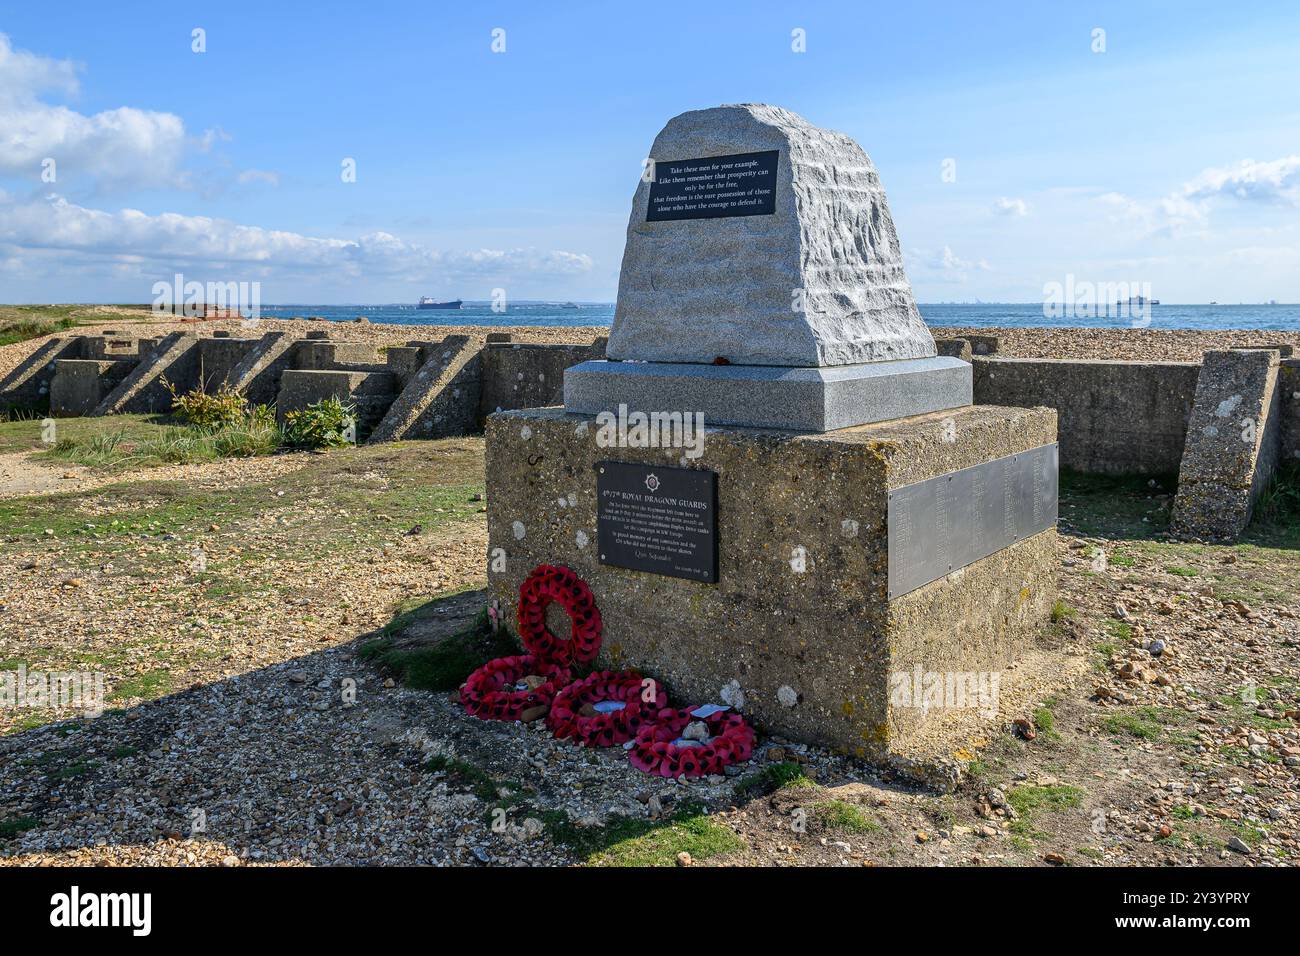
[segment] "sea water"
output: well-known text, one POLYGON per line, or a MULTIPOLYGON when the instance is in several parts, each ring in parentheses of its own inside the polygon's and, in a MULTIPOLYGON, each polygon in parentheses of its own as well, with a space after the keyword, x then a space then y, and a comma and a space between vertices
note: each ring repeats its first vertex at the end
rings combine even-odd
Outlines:
MULTIPOLYGON (((1096 311, 1075 310, 1063 317, 1046 317, 1043 304, 919 304, 921 315, 932 326, 994 327, 1078 327, 1176 329, 1219 329, 1300 331, 1300 305, 1162 305, 1144 307, 1140 314, 1122 316, 1096 311)), ((511 304, 499 312, 486 302, 466 302, 461 310, 419 310, 413 305, 288 305, 264 306, 260 313, 267 318, 316 317, 334 321, 351 321, 361 316, 375 323, 413 325, 542 326, 610 326, 614 313, 614 303, 581 303, 569 304, 532 302, 511 304)))

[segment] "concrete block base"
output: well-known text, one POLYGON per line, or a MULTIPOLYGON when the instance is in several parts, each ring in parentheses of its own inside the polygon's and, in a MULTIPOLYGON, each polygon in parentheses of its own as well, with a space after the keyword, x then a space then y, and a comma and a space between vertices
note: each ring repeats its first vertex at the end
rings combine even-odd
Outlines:
MULTIPOLYGON (((1056 530, 1031 536, 896 599, 889 599, 888 496, 893 489, 1056 441, 1056 417, 1051 410, 969 405, 962 409, 817 434, 714 427, 706 432, 702 456, 685 464, 718 473, 718 584, 708 584, 601 564, 597 551, 596 464, 604 459, 681 466, 681 449, 600 447, 595 419, 554 408, 502 412, 488 417, 486 436, 490 586, 508 621, 514 619, 520 582, 539 564, 565 564, 592 585, 606 628, 598 667, 637 667, 664 681, 675 703, 733 702, 762 729, 887 763, 922 741, 929 747, 940 710, 896 698, 898 674, 989 674, 1015 660, 1049 618, 1056 595, 1056 530)), ((958 744, 940 740, 949 757, 958 744)), ((551 626, 563 632, 563 614, 551 626)))
POLYGON ((702 413, 706 424, 821 432, 966 406, 972 402, 972 367, 956 357, 937 357, 830 367, 795 367, 587 361, 564 371, 564 405, 568 411, 587 414, 618 411, 620 403, 633 410, 702 413))
POLYGON ((395 377, 389 372, 353 372, 342 370, 289 370, 282 373, 280 390, 276 406, 277 419, 282 425, 289 411, 297 411, 323 400, 334 398, 356 406, 359 433, 365 434, 374 427, 392 402, 395 391, 395 377))
POLYGON ((1241 349, 1206 352, 1201 366, 1180 469, 1178 489, 1171 517, 1171 529, 1180 536, 1220 541, 1234 541, 1249 525, 1256 499, 1271 480, 1281 453, 1283 401, 1279 386, 1280 352, 1267 349, 1241 349))

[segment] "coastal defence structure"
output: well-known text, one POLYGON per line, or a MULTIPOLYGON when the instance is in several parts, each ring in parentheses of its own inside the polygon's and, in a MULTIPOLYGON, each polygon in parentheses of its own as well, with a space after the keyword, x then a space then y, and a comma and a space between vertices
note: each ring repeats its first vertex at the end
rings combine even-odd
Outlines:
MULTIPOLYGON (((15 406, 67 416, 168 412, 171 400, 166 381, 180 391, 226 385, 239 389, 250 402, 274 405, 279 416, 333 395, 357 406, 361 438, 373 442, 459 435, 480 431, 493 412, 561 405, 565 369, 606 355, 606 338, 580 344, 542 345, 514 341, 510 334, 454 335, 387 346, 345 341, 324 330, 297 336, 280 330, 243 338, 223 331, 205 335, 188 331, 146 339, 118 331, 48 338, 0 383, 0 407, 15 406)), ((974 404, 1057 410, 1061 467, 1078 473, 1178 477, 1173 526, 1179 534, 1213 540, 1235 539, 1249 522, 1255 501, 1282 462, 1300 460, 1300 361, 1289 344, 1209 351, 1202 362, 1085 360, 1018 357, 1004 354, 996 335, 974 335, 937 339, 937 353, 971 362, 974 404)))

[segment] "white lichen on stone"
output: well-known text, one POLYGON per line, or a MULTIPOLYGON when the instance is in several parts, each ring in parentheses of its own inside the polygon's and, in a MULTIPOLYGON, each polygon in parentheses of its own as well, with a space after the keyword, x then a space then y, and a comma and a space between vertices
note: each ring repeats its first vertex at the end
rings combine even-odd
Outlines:
POLYGON ((524 524, 520 521, 517 520, 512 523, 512 531, 513 535, 516 540, 522 540, 526 534, 526 529, 524 524))
POLYGON ((520 434, 521 438, 526 441, 530 439, 533 433, 531 427, 524 425, 521 429, 520 434))
POLYGON ((1224 418, 1229 417, 1242 402, 1242 395, 1236 394, 1219 403, 1215 413, 1217 417, 1224 418))
POLYGON ((587 534, 582 530, 578 530, 575 535, 575 543, 579 549, 584 549, 588 546, 589 538, 587 534))
POLYGON ((798 693, 788 685, 782 685, 777 691, 777 698, 779 703, 786 708, 793 708, 798 702, 798 693))
POLYGON ((746 700, 745 695, 739 684, 738 680, 733 679, 720 689, 720 698, 727 704, 737 710, 743 709, 746 700))
POLYGON ((853 519, 844 519, 841 523, 842 532, 845 537, 852 538, 857 536, 859 532, 860 526, 859 522, 853 519))

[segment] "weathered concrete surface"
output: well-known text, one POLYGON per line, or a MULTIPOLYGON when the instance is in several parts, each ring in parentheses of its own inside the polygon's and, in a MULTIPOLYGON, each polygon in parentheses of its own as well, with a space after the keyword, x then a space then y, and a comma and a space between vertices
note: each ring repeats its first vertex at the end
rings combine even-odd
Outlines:
POLYGON ((294 350, 300 340, 280 331, 274 331, 265 334, 257 340, 227 375, 226 381, 252 404, 270 404, 274 402, 279 391, 281 375, 285 369, 291 367, 294 350))
POLYGON ((890 489, 1055 441, 1055 414, 1050 410, 973 406, 950 412, 814 435, 740 429, 710 429, 702 456, 688 465, 718 472, 719 584, 710 585, 602 565, 596 555, 595 464, 606 459, 680 465, 680 450, 597 447, 594 420, 551 408, 490 415, 487 426, 488 523, 491 553, 504 555, 505 565, 489 561, 490 587, 511 620, 521 580, 539 563, 568 565, 592 586, 606 625, 600 666, 636 666, 665 681, 675 702, 716 702, 733 680, 744 696, 743 711, 766 730, 884 760, 924 726, 923 715, 890 707, 890 672, 899 669, 982 671, 1003 667, 1031 640, 1055 603, 1056 533, 1045 531, 892 602, 887 599, 887 496, 890 489), (784 686, 798 696, 792 707, 778 696, 784 686))
POLYGON ((392 402, 395 391, 395 378, 389 371, 361 372, 342 370, 304 370, 286 369, 282 375, 280 392, 276 404, 277 419, 282 425, 288 413, 303 409, 322 400, 336 398, 355 407, 359 435, 364 435, 378 423, 392 402))
POLYGON ((1201 366, 1171 518, 1171 530, 1177 535, 1219 541, 1234 541, 1249 524, 1256 498, 1272 478, 1280 453, 1281 423, 1281 394, 1278 388, 1280 355, 1276 350, 1230 350, 1206 352, 1201 366))
POLYGON ((815 368, 785 368, 769 366, 589 361, 564 371, 564 405, 568 411, 580 413, 618 412, 620 406, 645 412, 679 412, 704 415, 705 423, 821 432, 970 405, 972 397, 971 364, 952 357, 935 356, 928 358, 815 368))
POLYGON ((564 404, 564 375, 566 370, 585 361, 604 359, 607 338, 599 337, 590 345, 538 345, 509 343, 508 336, 505 342, 489 342, 482 352, 482 386, 480 400, 480 420, 497 411, 564 404))
POLYGON ((1061 467, 1081 472, 1120 475, 1124 474, 1173 475, 1179 470, 1200 368, 1196 363, 1119 362, 1113 361, 989 358, 973 358, 975 404, 1055 407, 1059 416, 1061 467))
POLYGON ((449 335, 438 344, 424 348, 426 357, 420 369, 403 389, 368 439, 369 443, 465 434, 473 430, 477 421, 481 380, 481 342, 465 335, 449 335))
POLYGON ((55 363, 61 359, 74 359, 82 357, 81 336, 51 338, 39 346, 25 359, 0 380, 0 406, 39 407, 47 402, 56 367, 55 363))
POLYGON ((952 338, 948 339, 938 338, 936 342, 937 354, 941 356, 954 357, 969 362, 972 357, 972 349, 969 340, 962 338, 952 338))
POLYGON ((49 394, 50 414, 57 417, 89 415, 100 403, 105 393, 118 383, 132 366, 128 363, 124 369, 114 360, 76 359, 61 359, 51 383, 49 394), (111 374, 116 365, 120 373, 115 377, 111 374), (105 383, 111 383, 107 389, 105 383))
POLYGON ((998 354, 1001 348, 1000 338, 996 335, 968 334, 961 337, 970 342, 973 355, 990 356, 998 354))
POLYGON ((294 367, 303 370, 326 370, 337 369, 344 366, 356 366, 351 370, 362 371, 379 370, 379 364, 375 344, 309 340, 302 340, 298 344, 294 357, 294 367))
POLYGON ((410 342, 400 346, 390 346, 383 350, 383 354, 387 368, 396 377, 400 390, 407 386, 423 364, 426 346, 433 344, 426 342, 410 342))
POLYGON ((775 210, 772 215, 646 222, 650 182, 640 182, 633 200, 608 351, 610 359, 711 364, 719 356, 734 364, 789 366, 839 365, 934 356, 934 342, 916 307, 882 185, 871 160, 850 137, 814 126, 792 112, 766 104, 741 104, 687 112, 668 121, 649 151, 658 172, 669 161, 778 149, 775 210), (795 311, 801 289, 803 310, 795 311))
POLYGON ((1293 462, 1300 459, 1300 359, 1283 359, 1280 364, 1278 381, 1279 397, 1279 406, 1281 413, 1280 460, 1293 462))
POLYGON ((246 357, 260 343, 260 339, 244 338, 236 338, 228 336, 205 338, 199 339, 199 366, 196 384, 211 392, 230 381, 232 375, 246 357))
POLYGON ((192 333, 173 333, 166 336, 151 347, 131 372, 100 403, 91 413, 96 416, 110 414, 164 412, 171 408, 171 398, 164 384, 164 378, 180 387, 197 378, 199 363, 198 337, 192 333))

